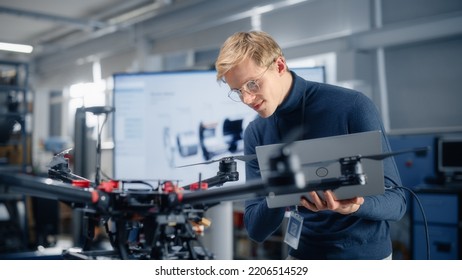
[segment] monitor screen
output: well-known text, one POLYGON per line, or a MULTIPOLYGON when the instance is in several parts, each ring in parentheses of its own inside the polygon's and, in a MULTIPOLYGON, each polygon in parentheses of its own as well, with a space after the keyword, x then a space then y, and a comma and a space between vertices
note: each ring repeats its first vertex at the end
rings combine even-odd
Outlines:
MULTIPOLYGON (((177 168, 180 166, 207 162, 229 156, 243 154, 243 132, 248 123, 256 117, 256 112, 241 103, 233 101, 226 96, 230 88, 225 84, 216 82, 216 71, 194 71, 143 73, 123 73, 114 75, 114 145, 114 178, 121 180, 143 180, 147 181, 176 180, 181 187, 202 179, 206 179, 216 175, 218 171, 218 163, 194 165, 189 167, 177 168)), ((309 80, 320 82, 325 82, 325 73, 323 67, 292 69, 299 75, 309 80)), ((245 178, 244 163, 237 161, 237 169, 241 183, 245 178)))
POLYGON ((445 175, 451 175, 455 173, 459 173, 462 172, 462 138, 438 138, 438 171, 445 175))

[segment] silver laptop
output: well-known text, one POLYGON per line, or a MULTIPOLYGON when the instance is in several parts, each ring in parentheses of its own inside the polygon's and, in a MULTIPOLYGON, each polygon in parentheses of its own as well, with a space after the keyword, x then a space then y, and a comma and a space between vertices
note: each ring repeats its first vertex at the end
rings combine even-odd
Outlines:
MULTIPOLYGON (((341 176, 340 165, 336 159, 349 156, 362 155, 363 156, 382 153, 381 139, 381 131, 366 132, 314 139, 298 141, 294 142, 291 147, 291 151, 296 154, 299 158, 306 181, 311 183, 326 179, 334 179, 341 176)), ((366 184, 362 185, 344 186, 334 189, 334 194, 337 199, 346 199, 358 196, 367 196, 384 194, 384 184, 383 165, 382 161, 366 159, 361 159, 363 170, 366 176, 366 184)), ((265 182, 267 180, 270 172, 269 163, 269 158, 275 154, 280 148, 282 144, 275 144, 255 147, 262 178, 265 182)), ((299 193, 266 197, 268 208, 284 207, 298 205, 302 196, 304 196, 309 199, 306 191, 299 193)), ((324 198, 322 191, 316 191, 321 198, 324 198)))

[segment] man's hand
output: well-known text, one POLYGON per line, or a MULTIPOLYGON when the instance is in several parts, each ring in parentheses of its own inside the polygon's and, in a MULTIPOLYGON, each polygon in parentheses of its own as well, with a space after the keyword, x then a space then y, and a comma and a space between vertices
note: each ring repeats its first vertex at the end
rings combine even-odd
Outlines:
POLYGON ((350 214, 356 212, 364 202, 364 197, 357 197, 349 199, 341 200, 335 200, 332 191, 329 190, 324 192, 325 201, 321 199, 316 192, 309 192, 308 194, 313 202, 310 202, 308 199, 304 198, 301 199, 301 205, 314 212, 322 211, 325 210, 329 210, 337 212, 341 214, 350 214))

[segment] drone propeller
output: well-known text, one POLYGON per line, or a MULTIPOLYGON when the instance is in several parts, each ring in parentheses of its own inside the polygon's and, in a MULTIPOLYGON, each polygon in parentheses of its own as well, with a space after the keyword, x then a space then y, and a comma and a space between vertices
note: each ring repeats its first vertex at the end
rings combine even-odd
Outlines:
POLYGON ((391 156, 393 156, 397 155, 411 152, 416 154, 418 156, 425 156, 426 154, 430 149, 430 147, 426 146, 428 147, 422 147, 408 150, 404 150, 379 154, 363 156, 359 156, 362 158, 364 158, 374 160, 382 160, 391 156))
POLYGON ((241 155, 225 157, 221 158, 222 159, 213 160, 205 162, 198 163, 185 165, 181 166, 177 166, 177 168, 190 167, 188 166, 202 165, 214 163, 216 162, 229 160, 231 161, 235 159, 238 160, 245 161, 249 161, 257 158, 255 154, 250 154, 252 155, 241 155))
MULTIPOLYGON (((423 147, 411 149, 404 150, 393 152, 389 152, 380 154, 366 155, 365 156, 361 155, 357 155, 358 158, 361 159, 379 160, 383 160, 389 157, 401 154, 408 153, 414 153, 418 156, 425 156, 428 150, 429 152, 430 148, 430 147, 426 146, 428 147, 423 147)), ((341 159, 338 159, 334 160, 330 160, 313 162, 302 164, 302 166, 317 165, 322 164, 326 165, 331 163, 333 162, 337 162, 341 159)))

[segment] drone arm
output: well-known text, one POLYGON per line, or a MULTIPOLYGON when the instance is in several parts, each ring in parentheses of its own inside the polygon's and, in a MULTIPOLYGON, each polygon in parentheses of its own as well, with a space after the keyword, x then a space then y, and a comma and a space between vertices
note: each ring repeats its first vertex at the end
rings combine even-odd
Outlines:
POLYGON ((48 199, 52 199, 69 202, 86 204, 98 206, 103 209, 107 208, 109 202, 109 198, 105 193, 95 190, 90 191, 76 188, 68 184, 44 178, 37 178, 29 175, 19 174, 12 175, 10 174, 0 174, 0 182, 2 182, 5 190, 12 190, 27 195, 48 199))
MULTIPOLYGON (((220 186, 229 181, 229 176, 225 174, 220 174, 222 175, 217 175, 207 179, 201 181, 201 183, 206 183, 208 187, 216 186, 220 186)), ((194 186, 199 184, 198 183, 197 181, 196 183, 190 184, 182 187, 183 189, 190 190, 194 189, 194 186)))
POLYGON ((88 181, 89 183, 89 180, 83 177, 77 175, 70 172, 66 172, 61 170, 50 169, 49 168, 48 173, 49 178, 62 181, 66 183, 72 183, 72 181, 77 180, 88 181))
MULTIPOLYGON (((221 160, 220 159, 219 170, 216 176, 200 181, 208 184, 208 187, 216 186, 220 186, 227 182, 234 181, 238 181, 239 179, 239 174, 237 171, 237 167, 236 163, 233 159, 229 158, 225 158, 221 160)), ((191 189, 192 185, 188 185, 182 188, 186 189, 191 189)))
POLYGON ((189 204, 211 203, 215 203, 223 201, 227 201, 245 199, 251 198, 267 194, 266 184, 262 181, 258 180, 257 181, 235 186, 231 186, 220 188, 215 188, 201 191, 197 191, 183 194, 182 203, 189 204))
POLYGON ((223 174, 219 174, 210 178, 206 179, 205 179, 201 182, 209 184, 208 185, 208 187, 219 186, 220 186, 227 182, 233 181, 237 181, 237 179, 233 178, 235 177, 229 174, 225 173, 223 174))
POLYGON ((194 204, 199 203, 214 203, 222 201, 241 199, 247 199, 260 196, 277 195, 296 193, 303 191, 310 192, 310 191, 329 190, 344 186, 348 186, 362 184, 366 184, 366 176, 363 172, 361 162, 359 156, 341 158, 339 162, 341 166, 341 176, 337 178, 305 182, 304 176, 301 176, 297 161, 292 159, 290 153, 284 153, 271 159, 271 164, 272 174, 266 182, 260 180, 252 181, 246 184, 242 185, 198 191, 184 194, 182 202, 194 204))

